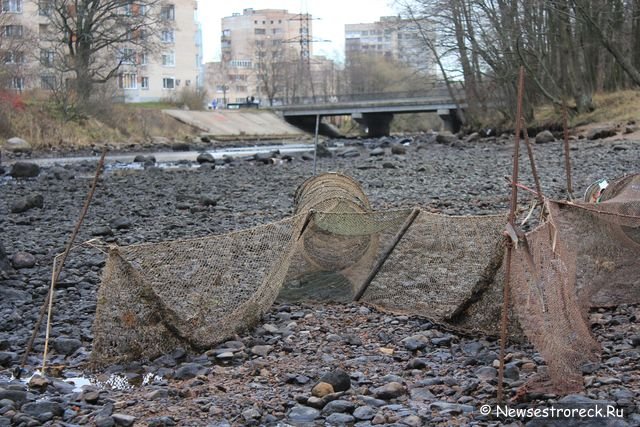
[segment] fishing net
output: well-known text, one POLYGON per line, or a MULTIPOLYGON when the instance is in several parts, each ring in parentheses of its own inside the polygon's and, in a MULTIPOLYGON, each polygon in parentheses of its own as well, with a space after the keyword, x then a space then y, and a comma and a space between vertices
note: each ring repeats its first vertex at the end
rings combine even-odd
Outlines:
POLYGON ((583 390, 582 366, 586 363, 598 361, 600 354, 600 346, 593 336, 588 320, 589 307, 640 302, 640 242, 638 238, 640 229, 640 175, 631 175, 616 181, 606 189, 598 204, 581 203, 547 202, 548 220, 526 236, 527 244, 518 246, 512 264, 513 278, 512 299, 524 332, 548 363, 548 373, 536 377, 526 385, 529 389, 564 394, 583 390))
MULTIPOLYGON (((161 355, 177 347, 203 349, 211 347, 256 322, 278 296, 284 300, 310 299, 351 301, 355 298, 394 312, 416 314, 463 329, 498 333, 503 288, 506 215, 458 217, 432 214, 416 209, 373 211, 359 183, 342 174, 323 174, 305 181, 295 193, 295 216, 282 221, 229 234, 186 240, 113 248, 110 252, 99 293, 94 333, 93 361, 98 365, 161 355)), ((582 390, 581 365, 599 358, 600 347, 591 334, 587 316, 589 306, 640 302, 640 233, 640 178, 636 175, 613 182, 599 197, 597 204, 575 204, 547 201, 548 220, 525 237, 516 248, 512 263, 512 312, 511 337, 524 332, 548 363, 547 375, 536 377, 527 386, 560 393, 582 390)))

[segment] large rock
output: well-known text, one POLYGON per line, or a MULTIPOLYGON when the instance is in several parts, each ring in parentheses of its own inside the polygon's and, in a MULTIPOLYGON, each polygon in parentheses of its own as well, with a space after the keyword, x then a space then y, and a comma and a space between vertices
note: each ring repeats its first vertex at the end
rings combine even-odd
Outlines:
POLYGON ((196 160, 199 164, 208 163, 215 163, 215 159, 212 154, 207 152, 202 152, 204 153, 200 153, 197 157, 196 160))
POLYGON ((37 164, 29 162, 16 162, 12 167, 10 174, 13 178, 30 178, 38 176, 40 172, 40 168, 37 164))
POLYGON ((61 416, 64 411, 62 407, 59 403, 51 401, 42 400, 40 401, 28 403, 22 406, 21 411, 31 416, 37 417, 48 412, 56 416, 61 416))
POLYGON ((23 139, 16 137, 8 139, 4 145, 4 150, 15 153, 32 153, 32 148, 31 144, 23 139))
POLYGON ((397 382, 391 382, 373 390, 373 393, 376 398, 385 400, 392 399, 396 398, 401 396, 407 392, 406 388, 401 384, 397 382))
POLYGON ((11 260, 13 267, 17 269, 28 268, 34 267, 36 263, 36 259, 34 255, 26 252, 17 252, 12 256, 11 260))
POLYGON ((53 343, 55 348, 57 352, 66 356, 73 354, 76 350, 82 346, 81 340, 76 339, 61 337, 57 337, 53 343))
POLYGON ((440 143, 441 144, 453 144, 457 142, 458 138, 450 132, 444 131, 446 132, 439 132, 436 136, 436 142, 440 143))
POLYGON ((42 208, 44 205, 44 197, 40 194, 34 193, 27 196, 14 201, 11 205, 10 209, 11 213, 22 213, 34 208, 42 208))
POLYGON ((391 146, 391 150, 392 154, 397 155, 402 155, 406 154, 406 148, 404 145, 400 144, 394 144, 391 146))
POLYGON ((320 417, 320 412, 316 409, 307 406, 299 405, 295 405, 291 410, 288 415, 289 420, 295 423, 312 423, 316 419, 320 417))
POLYGON ((615 136, 617 132, 615 127, 611 126, 606 126, 608 127, 603 127, 595 128, 588 132, 586 136, 589 140, 603 139, 608 137, 615 136))
POLYGON ((549 130, 545 130, 538 133, 535 138, 535 142, 538 144, 549 143, 555 141, 555 137, 549 130))
POLYGON ((326 145, 322 144, 318 144, 317 149, 317 156, 320 158, 329 158, 333 157, 333 153, 328 149, 326 145))
POLYGON ((335 392, 348 391, 351 387, 351 380, 348 374, 344 371, 339 368, 324 375, 320 378, 320 382, 331 384, 335 392))

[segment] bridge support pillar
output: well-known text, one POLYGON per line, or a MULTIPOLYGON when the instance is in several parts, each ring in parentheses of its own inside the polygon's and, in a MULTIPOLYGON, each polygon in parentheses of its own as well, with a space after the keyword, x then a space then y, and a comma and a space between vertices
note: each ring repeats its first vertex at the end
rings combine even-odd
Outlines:
POLYGON ((367 128, 367 133, 369 137, 377 137, 388 136, 390 133, 390 125, 394 117, 393 113, 353 113, 352 118, 357 122, 367 128))
POLYGON ((440 117, 444 124, 445 129, 453 133, 459 132, 463 123, 460 117, 461 117, 457 109, 438 109, 437 112, 438 116, 440 117))

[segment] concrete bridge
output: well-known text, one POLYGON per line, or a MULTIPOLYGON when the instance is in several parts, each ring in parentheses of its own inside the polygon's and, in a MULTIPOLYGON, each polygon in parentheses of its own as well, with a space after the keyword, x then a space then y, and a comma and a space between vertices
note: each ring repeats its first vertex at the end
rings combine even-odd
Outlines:
POLYGON ((290 104, 271 107, 277 112, 288 122, 303 129, 313 131, 315 125, 316 117, 348 115, 367 128, 369 136, 375 137, 388 135, 394 114, 428 112, 437 113, 443 121, 446 128, 456 133, 461 127, 464 110, 467 106, 464 91, 459 87, 453 88, 454 99, 446 87, 435 87, 424 91, 347 95, 320 96, 296 99, 290 104))

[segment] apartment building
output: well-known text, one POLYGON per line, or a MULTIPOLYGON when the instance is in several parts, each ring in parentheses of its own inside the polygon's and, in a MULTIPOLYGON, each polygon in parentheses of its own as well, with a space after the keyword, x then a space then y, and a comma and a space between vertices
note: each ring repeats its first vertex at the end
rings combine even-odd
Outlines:
POLYGON ((375 55, 403 62, 418 70, 429 72, 433 71, 435 62, 431 53, 425 46, 423 37, 434 37, 433 32, 427 30, 428 25, 421 25, 421 28, 412 21, 393 16, 381 17, 379 21, 371 23, 345 24, 345 54, 347 61, 359 55, 375 55))
MULTIPOLYGON (((158 51, 146 52, 125 42, 118 49, 119 53, 112 58, 107 58, 105 62, 123 60, 115 81, 117 96, 126 102, 144 102, 172 98, 183 88, 203 86, 202 39, 199 25, 196 20, 197 0, 168 0, 160 6, 161 19, 167 24, 161 32, 158 51)), ((0 16, 0 48, 3 52, 4 62, 11 71, 9 86, 17 90, 38 89, 44 91, 52 90, 56 77, 53 65, 56 53, 51 40, 58 37, 52 34, 53 28, 49 17, 52 0, 2 0, 2 12, 0 16), (11 40, 15 48, 7 48, 7 40, 11 40)), ((138 13, 143 6, 132 2, 123 2, 123 13, 138 13)))
POLYGON ((206 71, 208 92, 218 104, 246 102, 247 98, 261 99, 264 103, 265 93, 265 79, 258 76, 261 67, 278 65, 278 70, 273 69, 274 77, 276 73, 287 73, 282 67, 294 67, 300 59, 304 42, 307 54, 312 55, 310 41, 312 32, 310 15, 304 14, 295 14, 283 9, 268 9, 256 10, 248 8, 241 13, 235 13, 230 16, 222 18, 221 49, 221 62, 208 64, 206 71))

